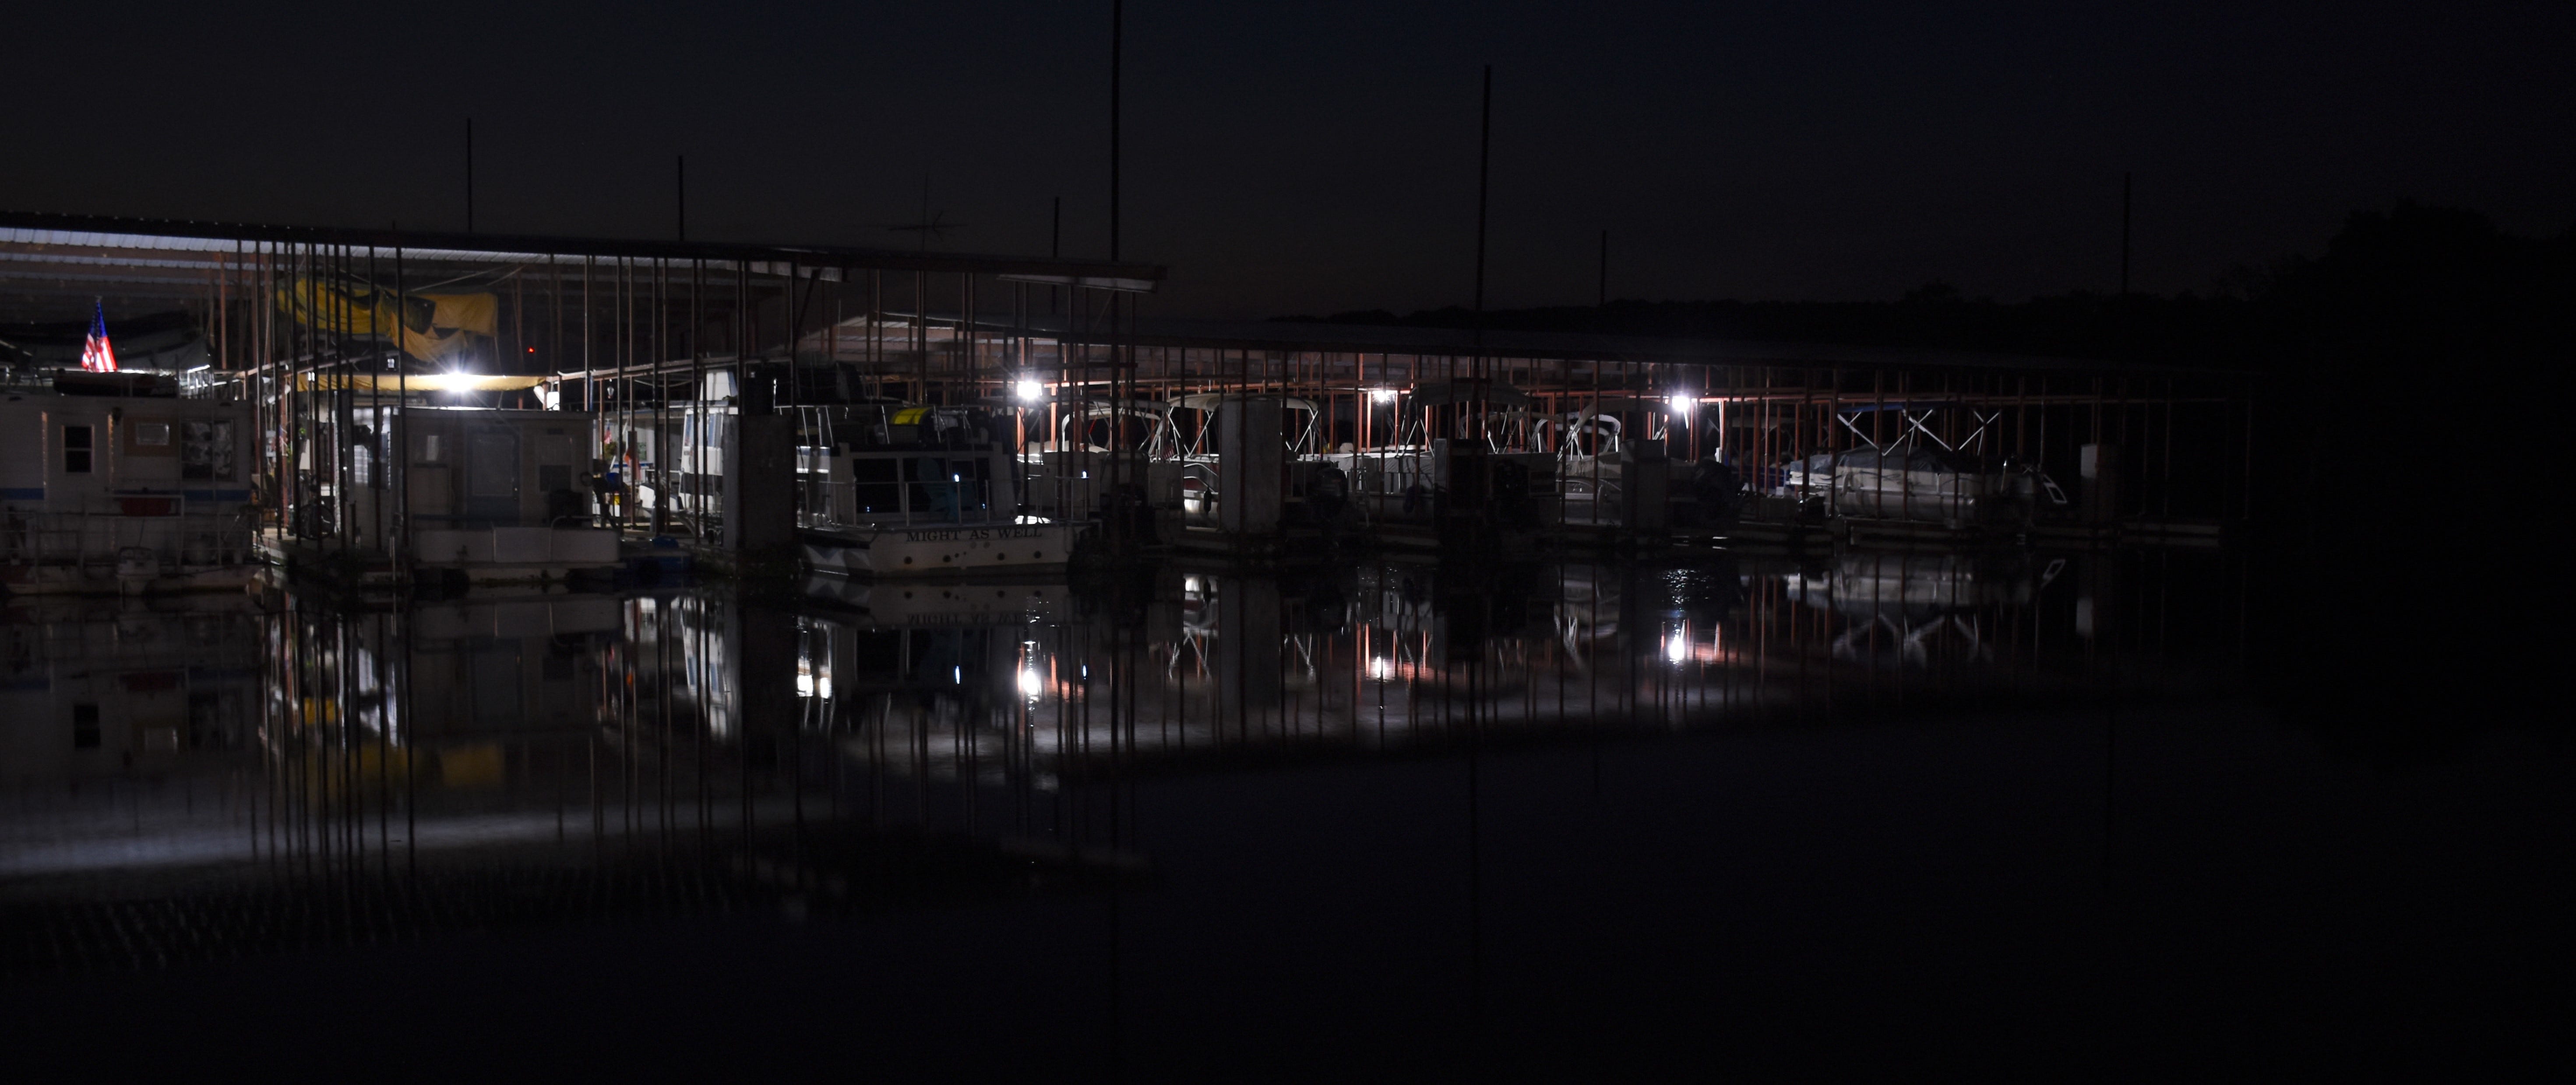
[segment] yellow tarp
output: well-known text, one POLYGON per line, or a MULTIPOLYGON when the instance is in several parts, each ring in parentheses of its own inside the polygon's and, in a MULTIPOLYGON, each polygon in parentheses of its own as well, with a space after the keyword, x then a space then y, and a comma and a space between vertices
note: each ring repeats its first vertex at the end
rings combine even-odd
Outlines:
POLYGON ((490 293, 401 295, 369 286, 299 276, 289 278, 277 295, 277 307, 299 323, 323 332, 394 340, 397 333, 402 351, 423 361, 441 362, 464 352, 468 334, 490 338, 497 334, 498 296, 490 293))

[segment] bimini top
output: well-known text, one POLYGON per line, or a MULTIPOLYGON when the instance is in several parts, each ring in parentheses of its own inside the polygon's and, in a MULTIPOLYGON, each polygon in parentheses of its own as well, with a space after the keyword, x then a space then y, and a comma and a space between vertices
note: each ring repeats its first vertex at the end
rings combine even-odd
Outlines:
POLYGON ((1819 453, 1807 459, 1806 470, 1820 473, 1837 465, 1868 469, 1894 469, 1915 472, 1948 473, 1972 472, 1976 468, 1964 457, 1934 448, 1911 444, 1879 450, 1864 448, 1835 453, 1819 453))

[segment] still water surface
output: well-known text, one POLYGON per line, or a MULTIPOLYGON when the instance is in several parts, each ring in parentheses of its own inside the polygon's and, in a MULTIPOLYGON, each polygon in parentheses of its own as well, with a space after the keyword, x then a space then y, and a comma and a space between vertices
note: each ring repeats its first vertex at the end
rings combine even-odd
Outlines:
POLYGON ((1169 564, 1093 583, 811 584, 792 598, 747 599, 707 585, 347 607, 300 591, 168 602, 20 601, 7 607, 0 735, 0 978, 19 1036, 63 1038, 121 1021, 152 1042, 81 1049, 92 1059, 251 1049, 315 1069, 384 1056, 429 1073, 514 1051, 551 1050, 586 1067, 791 1064, 1094 1076, 1297 1077, 1931 1065, 2189 1065, 2204 1050, 2286 1054, 2324 1038, 2416 1050, 2389 1022, 2540 966, 2511 933, 2571 901, 2544 887, 2567 866, 2564 750, 2503 734, 2404 772, 2342 758, 2246 696, 2246 583, 2223 555, 1850 553, 1817 560, 1712 557, 1673 565, 1448 566, 1379 562, 1288 579, 1169 564))

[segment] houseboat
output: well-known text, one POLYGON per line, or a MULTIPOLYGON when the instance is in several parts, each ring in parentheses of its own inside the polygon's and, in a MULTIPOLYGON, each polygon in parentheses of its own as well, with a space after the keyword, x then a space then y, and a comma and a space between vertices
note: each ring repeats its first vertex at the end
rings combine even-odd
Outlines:
POLYGON ((150 372, 97 373, 65 369, 41 383, 19 382, 0 403, 0 551, 0 585, 13 594, 112 594, 241 589, 252 580, 258 559, 251 458, 252 423, 249 405, 218 396, 182 398, 174 375, 150 372))
POLYGON ((591 413, 433 404, 418 392, 363 390, 298 391, 326 398, 308 408, 289 401, 285 410, 308 420, 294 456, 297 476, 285 496, 285 527, 271 544, 283 563, 376 588, 423 581, 478 583, 542 582, 612 572, 620 565, 617 532, 603 524, 615 513, 591 413))

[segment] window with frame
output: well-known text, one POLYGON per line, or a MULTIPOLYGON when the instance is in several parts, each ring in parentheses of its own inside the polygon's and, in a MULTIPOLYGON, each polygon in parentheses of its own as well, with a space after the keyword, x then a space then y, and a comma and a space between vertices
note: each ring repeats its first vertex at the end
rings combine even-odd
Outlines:
POLYGON ((193 481, 231 481, 236 477, 232 422, 223 420, 190 420, 181 423, 181 470, 183 479, 193 481))
POLYGON ((92 473, 94 448, 94 428, 88 425, 65 425, 62 430, 63 470, 67 473, 92 473))
POLYGON ((859 514, 892 514, 900 512, 901 488, 898 460, 890 458, 855 458, 850 462, 855 512, 859 514))
POLYGON ((982 458, 922 457, 910 460, 910 513, 917 517, 956 519, 969 512, 986 509, 989 466, 982 458))

